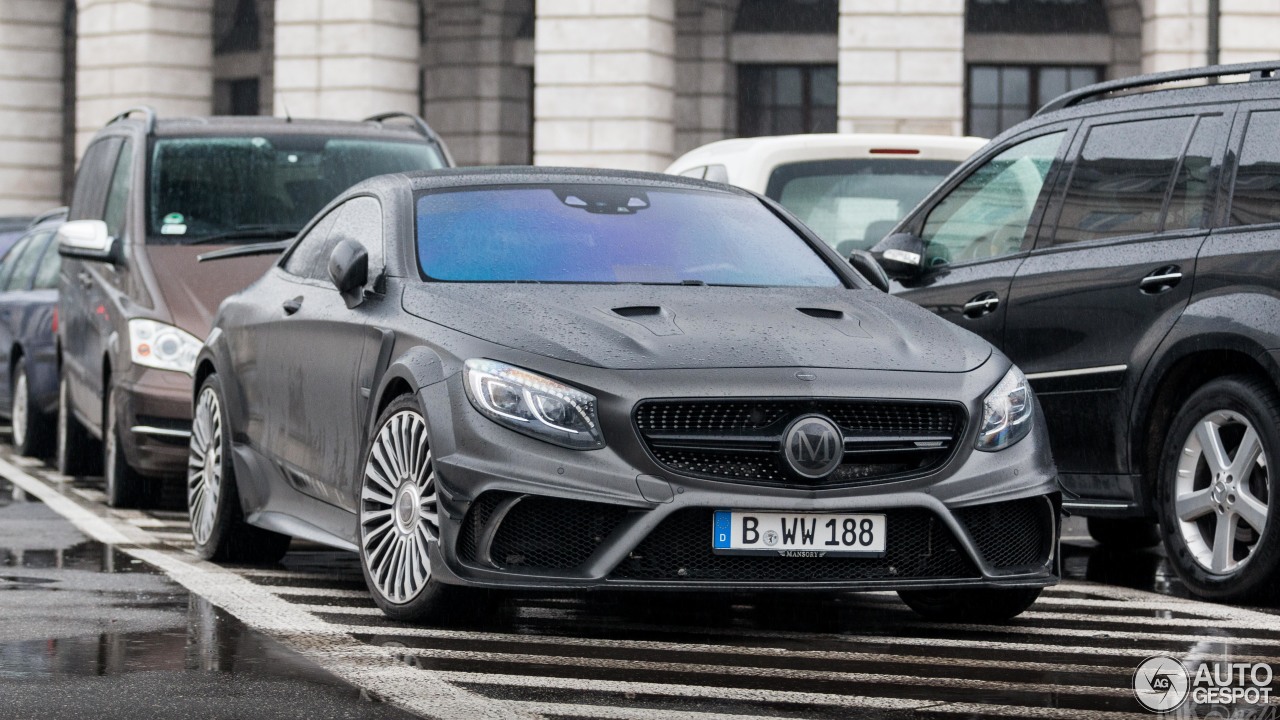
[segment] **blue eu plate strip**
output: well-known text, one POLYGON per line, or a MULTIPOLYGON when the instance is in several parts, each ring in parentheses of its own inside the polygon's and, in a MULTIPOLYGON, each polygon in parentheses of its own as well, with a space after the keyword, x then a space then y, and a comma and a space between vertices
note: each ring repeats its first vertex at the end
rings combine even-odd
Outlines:
POLYGON ((718 549, 727 549, 731 548, 730 539, 732 525, 731 520, 731 511, 718 510, 714 512, 713 535, 713 548, 718 549))

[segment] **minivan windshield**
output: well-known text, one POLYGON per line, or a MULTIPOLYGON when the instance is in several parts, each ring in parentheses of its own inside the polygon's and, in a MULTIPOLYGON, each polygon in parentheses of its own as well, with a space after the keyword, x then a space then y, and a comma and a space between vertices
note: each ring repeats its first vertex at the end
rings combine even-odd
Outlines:
POLYGON ((446 165, 437 148, 426 142, 408 142, 289 134, 274 136, 164 138, 155 142, 152 153, 148 210, 148 242, 166 244, 251 241, 292 236, 334 197, 353 184, 379 174, 436 169, 446 165))
POLYGON ((868 249, 882 239, 919 202, 959 165, 959 160, 879 159, 845 159, 790 163, 777 167, 770 177, 766 194, 792 212, 820 237, 844 256, 856 249, 868 249))
POLYGON ((835 272, 800 236, 755 198, 721 192, 619 185, 554 185, 534 187, 506 187, 429 192, 417 200, 417 244, 421 271, 427 279, 441 281, 502 282, 613 283, 836 287, 842 284, 835 272))

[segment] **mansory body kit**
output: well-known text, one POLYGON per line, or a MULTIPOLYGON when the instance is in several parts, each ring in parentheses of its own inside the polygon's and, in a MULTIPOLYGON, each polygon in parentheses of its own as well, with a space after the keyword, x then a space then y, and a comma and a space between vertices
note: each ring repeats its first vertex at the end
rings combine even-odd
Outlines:
POLYGON ((223 304, 198 361, 188 495, 199 552, 214 559, 270 560, 281 556, 293 536, 359 552, 373 598, 389 616, 404 619, 436 616, 467 603, 464 588, 624 588, 726 590, 892 589, 927 616, 1000 619, 1018 614, 1057 578, 1058 491, 1040 411, 1020 372, 983 340, 877 289, 777 204, 726 186, 659 175, 538 168, 454 171, 381 176, 351 188, 324 210, 261 279, 223 304))

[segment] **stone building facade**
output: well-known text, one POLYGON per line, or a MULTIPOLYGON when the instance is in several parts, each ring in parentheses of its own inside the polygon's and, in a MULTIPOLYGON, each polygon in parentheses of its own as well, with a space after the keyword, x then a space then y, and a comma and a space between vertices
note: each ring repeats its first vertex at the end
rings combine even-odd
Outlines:
MULTIPOLYGON (((678 153, 727 136, 820 131, 991 134, 1019 120, 1050 96, 1084 82, 1206 63, 1209 58, 1209 0, 0 0, 0 215, 30 214, 63 201, 77 154, 101 125, 126 108, 147 103, 163 114, 266 114, 357 119, 386 110, 421 113, 443 135, 461 164, 562 164, 660 170, 678 153)), ((1269 60, 1280 55, 1280 6, 1273 0, 1219 0, 1219 61, 1269 60)))

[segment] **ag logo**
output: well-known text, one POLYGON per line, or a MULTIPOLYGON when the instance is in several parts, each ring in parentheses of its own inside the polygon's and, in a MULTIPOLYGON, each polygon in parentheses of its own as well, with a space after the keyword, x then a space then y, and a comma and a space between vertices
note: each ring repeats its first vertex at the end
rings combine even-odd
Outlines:
POLYGON ((1190 679, 1182 664, 1166 656, 1153 656, 1143 661, 1134 673, 1132 681, 1135 696, 1140 704, 1148 710, 1159 713, 1167 712, 1177 708, 1186 700, 1189 689, 1190 679))
POLYGON ((813 479, 822 478, 834 471, 842 462, 844 451, 843 434, 832 421, 822 415, 807 415, 796 419, 785 432, 783 438, 784 456, 791 469, 802 477, 813 479))

